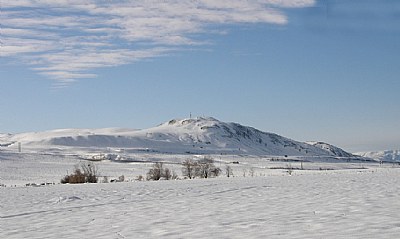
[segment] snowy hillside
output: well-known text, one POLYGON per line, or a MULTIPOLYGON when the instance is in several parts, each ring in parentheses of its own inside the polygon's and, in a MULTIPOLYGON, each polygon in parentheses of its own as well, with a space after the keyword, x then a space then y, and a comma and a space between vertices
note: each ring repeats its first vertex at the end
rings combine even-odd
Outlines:
POLYGON ((234 123, 225 123, 210 117, 192 119, 172 120, 155 127, 147 129, 138 130, 114 128, 100 129, 66 129, 32 133, 14 134, 16 135, 4 134, 0 135, 0 146, 7 147, 17 147, 17 142, 28 148, 57 146, 82 147, 95 147, 102 148, 106 147, 125 148, 150 152, 188 154, 217 154, 256 155, 297 156, 318 156, 351 157, 352 155, 330 145, 331 150, 327 150, 318 144, 316 145, 296 141, 271 133, 263 132, 253 128, 234 123))
POLYGON ((335 146, 322 142, 313 142, 309 141, 311 142, 306 142, 309 144, 317 147, 327 151, 328 152, 338 157, 354 157, 356 156, 343 150, 335 146))
POLYGON ((388 151, 369 152, 363 152, 357 153, 355 154, 364 157, 373 159, 377 161, 392 162, 400 162, 400 150, 386 150, 388 151))

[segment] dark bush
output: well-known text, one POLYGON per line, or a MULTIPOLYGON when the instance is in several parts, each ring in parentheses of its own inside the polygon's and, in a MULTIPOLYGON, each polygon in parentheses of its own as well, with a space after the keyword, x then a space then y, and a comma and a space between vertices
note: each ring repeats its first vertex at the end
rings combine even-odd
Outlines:
POLYGON ((61 183, 64 184, 68 183, 72 184, 83 183, 97 183, 98 181, 98 171, 96 166, 91 162, 88 163, 81 163, 81 164, 77 166, 76 165, 73 173, 69 175, 67 175, 63 178, 61 179, 61 183))

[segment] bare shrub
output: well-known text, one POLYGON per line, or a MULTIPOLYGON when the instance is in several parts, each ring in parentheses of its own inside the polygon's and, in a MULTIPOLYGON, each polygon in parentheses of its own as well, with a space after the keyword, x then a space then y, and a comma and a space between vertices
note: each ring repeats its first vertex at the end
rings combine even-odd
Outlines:
POLYGON ((81 183, 97 183, 98 181, 98 170, 96 166, 91 162, 87 163, 80 163, 79 165, 75 166, 74 172, 72 174, 68 175, 61 179, 61 183, 65 184, 66 183, 74 184, 81 183))
POLYGON ((79 168, 75 168, 74 172, 72 174, 68 175, 61 179, 61 183, 64 184, 68 183, 73 184, 81 183, 85 183, 85 176, 79 168))
POLYGON ((147 180, 160 180, 162 175, 163 167, 163 163, 158 162, 154 164, 152 168, 148 171, 147 176, 147 180))
POLYGON ((147 176, 147 180, 154 180, 156 181, 162 179, 170 180, 172 177, 173 176, 170 169, 168 168, 164 168, 162 162, 158 162, 153 165, 153 167, 148 171, 147 176))
POLYGON ((84 173, 85 177, 85 182, 88 183, 97 183, 98 181, 98 170, 94 163, 90 162, 88 163, 81 163, 81 167, 84 173))
POLYGON ((170 169, 167 168, 166 167, 162 173, 162 178, 163 176, 166 180, 170 180, 172 178, 172 174, 170 169))

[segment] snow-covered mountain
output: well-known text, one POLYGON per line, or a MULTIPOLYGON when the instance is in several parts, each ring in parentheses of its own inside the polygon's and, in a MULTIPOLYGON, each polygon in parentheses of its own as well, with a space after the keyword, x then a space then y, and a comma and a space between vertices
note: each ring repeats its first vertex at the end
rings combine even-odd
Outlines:
POLYGON ((100 129, 71 129, 57 130, 33 133, 14 134, 16 135, 4 134, 0 135, 0 145, 12 147, 18 142, 27 147, 67 146, 80 147, 105 147, 128 148, 132 150, 139 150, 151 152, 170 153, 203 154, 237 154, 291 156, 305 156, 350 157, 354 156, 330 145, 328 151, 321 143, 313 144, 295 141, 276 134, 263 132, 251 127, 245 126, 235 123, 228 123, 222 122, 210 117, 206 118, 201 117, 194 119, 174 119, 153 128, 138 130, 114 128, 100 129))
POLYGON ((309 144, 317 147, 327 151, 332 154, 338 157, 354 157, 356 156, 352 154, 347 152, 342 149, 327 143, 321 142, 309 141, 311 142, 306 142, 309 144))
POLYGON ((390 162, 400 162, 400 150, 387 150, 385 151, 370 152, 366 152, 354 153, 357 155, 364 157, 373 159, 377 161, 390 162))

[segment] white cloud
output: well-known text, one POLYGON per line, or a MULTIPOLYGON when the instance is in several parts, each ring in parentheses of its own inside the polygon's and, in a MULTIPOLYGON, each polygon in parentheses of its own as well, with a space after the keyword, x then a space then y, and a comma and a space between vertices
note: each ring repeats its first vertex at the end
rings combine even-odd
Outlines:
POLYGON ((266 4, 271 4, 279 7, 294 8, 298 8, 309 7, 315 5, 316 1, 317 0, 262 0, 259 2, 262 2, 266 4))
POLYGON ((30 53, 39 53, 46 52, 51 50, 55 47, 52 43, 51 41, 42 40, 36 39, 32 39, 22 38, 26 36, 22 36, 20 37, 16 36, 14 37, 2 37, 1 41, 0 50, 0 56, 3 57, 19 55, 30 53))
MULTIPOLYGON (((1 31, 1 45, 0 56, 18 58, 38 72, 56 81, 58 85, 64 86, 78 79, 97 77, 92 71, 97 68, 115 66, 149 58, 161 56, 180 49, 184 46, 194 46, 204 44, 208 44, 207 40, 201 40, 197 36, 201 34, 216 34, 212 26, 228 24, 250 24, 255 23, 286 24, 288 20, 284 12, 284 8, 293 8, 313 6, 315 0, 256 0, 252 1, 244 0, 190 0, 186 1, 174 0, 139 0, 135 1, 119 0, 114 1, 98 0, 59 0, 55 1, 45 0, 19 0, 2 2, 1 31)), ((226 30, 222 29, 220 33, 224 34, 226 30)))

